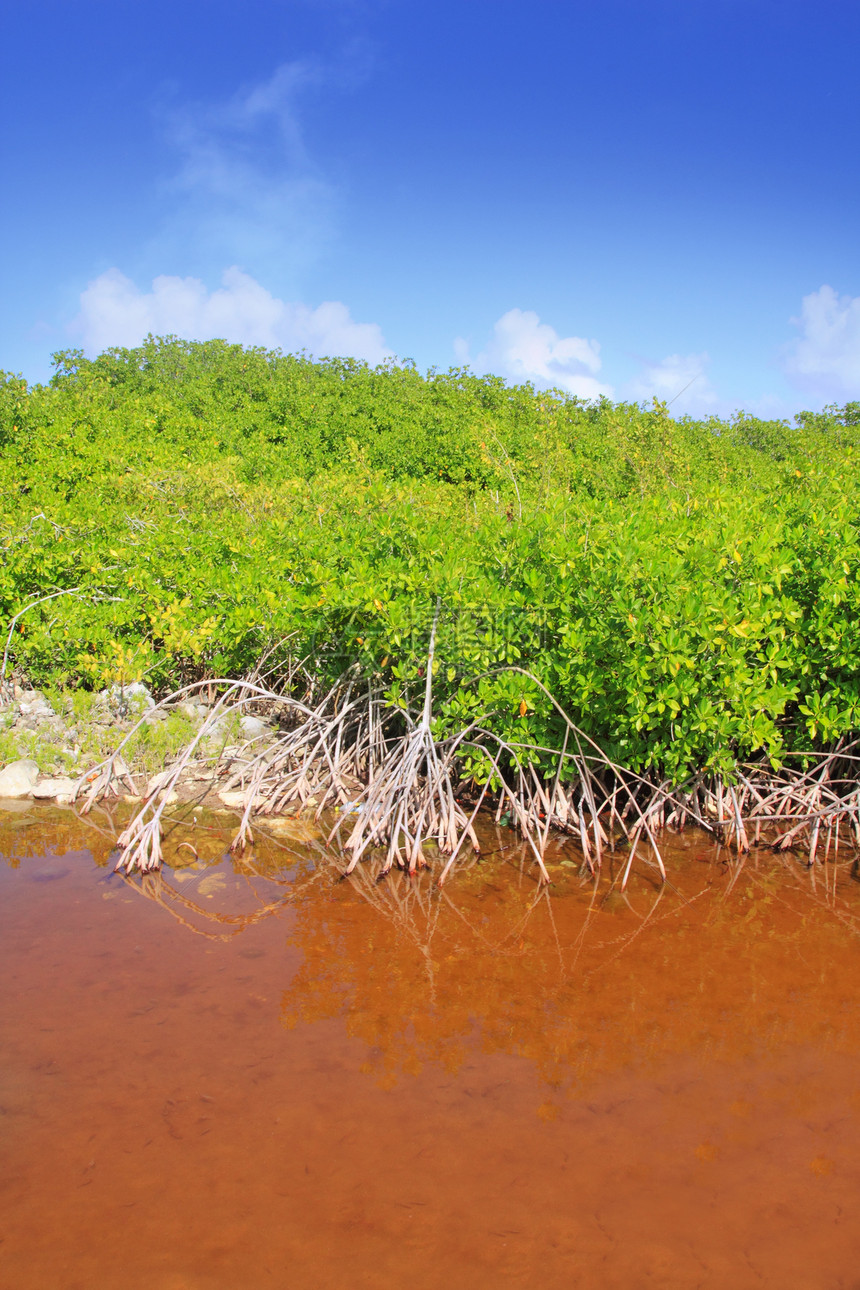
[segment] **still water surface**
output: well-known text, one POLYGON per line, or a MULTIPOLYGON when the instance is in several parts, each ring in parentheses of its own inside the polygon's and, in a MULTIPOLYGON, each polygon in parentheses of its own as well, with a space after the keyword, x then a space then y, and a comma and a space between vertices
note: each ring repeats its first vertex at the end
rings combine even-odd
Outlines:
POLYGON ((243 859, 224 859, 229 823, 171 835, 173 870, 144 881, 111 876, 111 821, 9 804, 0 814, 0 1284, 7 1290, 218 1290, 343 1287, 494 1290, 498 1287, 857 1289, 860 1285, 860 887, 849 867, 809 874, 764 854, 738 866, 694 834, 674 843, 666 890, 644 869, 627 894, 583 886, 563 847, 553 858, 553 893, 540 892, 509 838, 489 834, 489 856, 438 894, 427 882, 336 882, 311 843, 264 839, 243 859))

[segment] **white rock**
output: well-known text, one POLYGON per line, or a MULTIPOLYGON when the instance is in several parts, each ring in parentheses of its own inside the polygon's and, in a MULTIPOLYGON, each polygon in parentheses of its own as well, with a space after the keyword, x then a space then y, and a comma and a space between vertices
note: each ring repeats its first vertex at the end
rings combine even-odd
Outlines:
POLYGON ((178 704, 178 710, 190 719, 197 721, 204 719, 208 713, 207 708, 201 704, 190 701, 186 701, 178 704))
POLYGON ((67 777, 57 777, 55 778, 47 778, 39 780, 32 789, 32 796, 37 799, 54 799, 72 801, 77 781, 67 777))
POLYGON ((172 771, 168 769, 152 777, 147 784, 143 800, 153 800, 158 804, 162 803, 169 804, 175 803, 178 799, 178 791, 174 788, 166 789, 166 785, 172 775, 172 771))
POLYGON ((239 725, 242 733, 246 739, 255 739, 264 735, 270 732, 270 728, 266 722, 254 716, 247 715, 240 718, 239 725))
POLYGON ((144 797, 148 798, 163 789, 173 774, 173 770, 169 769, 157 774, 150 778, 147 784, 144 797))
POLYGON ((139 713, 154 707, 155 702, 151 693, 143 683, 138 681, 130 683, 124 686, 114 685, 107 691, 103 691, 100 697, 105 696, 113 707, 123 707, 139 713))
POLYGON ((28 796, 38 780, 39 770, 37 763, 30 759, 20 759, 8 764, 0 774, 0 797, 17 798, 28 796))
POLYGON ((228 750, 226 746, 226 741, 228 737, 228 730, 225 722, 216 721, 212 726, 207 727, 201 741, 202 750, 210 755, 217 753, 221 755, 226 755, 228 750))
POLYGON ((266 817, 261 821, 276 837, 285 838, 298 842, 308 842, 316 840, 323 836, 322 829, 315 823, 306 819, 279 817, 266 817))
POLYGON ((18 702, 19 710, 22 717, 28 717, 38 720, 56 718, 57 714, 40 691, 33 690, 22 692, 18 702))
MULTIPOLYGON (((246 802, 246 792, 243 790, 226 790, 218 793, 217 795, 224 805, 232 809, 244 809, 246 802)), ((263 800, 261 796, 257 795, 255 799, 255 805, 263 800)))

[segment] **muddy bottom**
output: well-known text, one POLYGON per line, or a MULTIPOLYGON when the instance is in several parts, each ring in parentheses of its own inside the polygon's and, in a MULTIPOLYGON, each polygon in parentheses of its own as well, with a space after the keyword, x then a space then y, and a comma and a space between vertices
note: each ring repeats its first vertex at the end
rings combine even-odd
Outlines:
POLYGON ((26 807, 0 811, 0 1284, 7 1290, 234 1290, 280 1287, 544 1288, 860 1288, 860 889, 848 866, 813 873, 766 855, 732 864, 695 834, 672 844, 667 888, 643 865, 626 892, 581 884, 573 852, 562 847, 550 858, 554 885, 547 894, 507 835, 490 835, 487 857, 438 893, 428 881, 372 883, 369 871, 340 884, 312 840, 281 833, 234 861, 223 856, 230 833, 223 819, 171 837, 164 875, 130 881, 110 873, 112 821, 26 807))

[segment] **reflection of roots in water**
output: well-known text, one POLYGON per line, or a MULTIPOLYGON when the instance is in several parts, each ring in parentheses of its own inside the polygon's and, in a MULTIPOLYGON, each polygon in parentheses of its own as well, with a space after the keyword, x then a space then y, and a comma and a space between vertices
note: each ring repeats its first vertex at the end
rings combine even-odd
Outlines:
POLYGON ((494 955, 503 952, 515 938, 521 937, 536 909, 545 903, 552 919, 549 892, 545 886, 536 886, 529 897, 526 908, 515 924, 495 939, 489 937, 464 910, 465 893, 461 890, 454 899, 447 887, 440 888, 426 870, 413 876, 398 870, 387 871, 385 882, 379 882, 380 867, 376 865, 365 864, 355 867, 349 876, 350 886, 362 899, 395 927, 396 931, 410 940, 423 957, 431 997, 434 989, 436 964, 432 952, 434 938, 438 932, 441 919, 447 912, 455 916, 485 952, 494 955))
POLYGON ((665 885, 640 880, 623 891, 621 875, 593 879, 556 896, 543 887, 517 887, 515 862, 440 891, 432 878, 393 874, 381 885, 371 864, 356 870, 350 886, 398 935, 380 937, 370 919, 371 952, 363 953, 362 918, 345 907, 333 918, 302 917, 299 932, 307 963, 284 996, 285 1025, 340 1015, 375 1054, 367 1069, 388 1081, 432 1058, 455 1070, 465 1057, 469 1034, 479 1037, 483 1051, 503 1051, 533 1058, 554 1089, 574 1088, 600 1068, 641 1062, 655 1051, 695 1048, 700 1041, 721 1050, 758 1042, 770 1026, 794 1036, 812 1034, 828 991, 827 966, 845 963, 832 952, 850 954, 860 923, 845 890, 845 867, 810 881, 809 869, 792 858, 740 857, 725 850, 712 853, 706 866, 679 866, 665 885), (785 993, 809 987, 809 1002, 797 1009, 785 993), (809 949, 812 977, 806 982, 803 948, 809 949), (833 940, 834 916, 842 931, 833 940))
POLYGON ((233 860, 232 874, 215 910, 201 893, 181 891, 169 872, 122 878, 125 885, 164 908, 180 925, 211 941, 226 941, 287 908, 286 942, 301 955, 281 996, 281 1022, 287 1027, 343 1018, 349 1035, 367 1045, 369 1055, 361 1070, 388 1085, 432 1060, 455 1072, 468 1059, 469 1045, 528 1058, 561 1096, 610 1071, 704 1043, 721 1052, 745 1052, 772 1031, 783 1041, 813 1037, 832 986, 827 969, 845 973, 860 925, 845 864, 811 871, 791 857, 737 856, 726 849, 678 859, 665 884, 641 875, 622 889, 623 866, 582 880, 559 872, 556 891, 532 880, 525 849, 507 850, 494 864, 476 863, 456 886, 439 888, 432 870, 413 876, 394 870, 380 883, 384 855, 375 854, 344 880, 338 857, 319 850, 288 854, 259 845, 233 860), (254 907, 239 913, 234 910, 249 894, 254 907))
POLYGON ((746 863, 743 856, 732 866, 736 870, 729 891, 743 870, 748 881, 774 900, 787 904, 776 879, 789 875, 791 889, 799 892, 816 908, 831 915, 853 934, 860 935, 860 917, 840 893, 840 883, 857 882, 857 859, 840 862, 826 860, 812 867, 785 856, 778 871, 771 868, 764 870, 746 863))
MULTIPOLYGON (((548 939, 554 947, 562 980, 574 973, 584 948, 609 951, 607 957, 589 968, 586 975, 604 968, 629 949, 648 927, 675 916, 706 895, 728 902, 742 876, 765 895, 788 906, 784 885, 836 919, 852 933, 860 933, 860 918, 840 893, 846 882, 856 880, 857 862, 827 860, 811 868, 788 854, 768 857, 764 868, 757 853, 739 856, 727 848, 715 848, 702 888, 685 894, 669 875, 667 883, 640 881, 634 895, 625 882, 624 864, 579 878, 579 890, 588 897, 576 935, 563 946, 556 924, 552 889, 533 882, 528 875, 529 852, 522 845, 500 846, 495 853, 503 858, 504 890, 494 884, 494 869, 480 871, 482 889, 502 895, 510 913, 494 930, 470 908, 472 884, 440 888, 430 869, 414 875, 396 869, 386 872, 384 862, 377 856, 357 865, 345 880, 338 857, 317 844, 307 843, 300 850, 275 838, 267 838, 265 853, 252 848, 241 857, 233 857, 233 870, 253 895, 255 908, 243 913, 227 913, 202 905, 183 892, 162 872, 122 877, 128 887, 165 908, 180 924, 209 939, 226 940, 291 905, 305 903, 314 891, 343 882, 415 947, 422 958, 429 988, 434 991, 436 966, 432 949, 443 924, 447 935, 453 918, 481 954, 516 956, 527 928, 539 914, 545 916, 548 939), (625 907, 636 923, 619 936, 594 940, 595 918, 613 901, 625 907), (289 866, 289 878, 284 873, 284 860, 289 866)), ((475 879, 492 851, 463 867, 475 879)))
MULTIPOLYGON (((247 854, 240 862, 234 862, 233 875, 242 878, 257 903, 251 911, 233 914, 202 906, 178 889, 163 870, 133 876, 120 874, 127 888, 160 905, 180 924, 196 934, 214 940, 229 941, 246 929, 281 911, 306 895, 309 887, 320 882, 324 876, 321 870, 314 868, 303 874, 289 878, 277 876, 277 871, 266 865, 269 872, 260 872, 256 857, 247 854), (270 899, 272 886, 282 889, 276 900, 270 899), (263 894, 256 887, 255 880, 264 884, 263 894), (199 919, 202 925, 195 924, 194 917, 199 919)), ((208 872, 187 867, 179 872, 186 874, 194 872, 203 880, 208 872)))
POLYGON ((162 906, 179 923, 194 933, 212 940, 228 941, 247 927, 278 911, 290 898, 262 905, 249 913, 238 915, 228 915, 205 909, 181 893, 159 871, 141 875, 139 879, 126 875, 121 875, 125 886, 131 890, 162 906), (188 915, 194 914, 204 921, 230 926, 232 930, 217 932, 205 926, 197 926, 188 915))
MULTIPOLYGON (((559 938, 553 907, 556 898, 548 887, 535 885, 523 905, 510 887, 506 894, 520 913, 518 918, 496 937, 489 936, 467 912, 468 889, 439 887, 427 873, 412 877, 394 870, 380 883, 380 867, 369 863, 355 868, 348 879, 353 890, 413 943, 424 957, 431 986, 434 966, 432 947, 443 913, 453 915, 485 953, 519 952, 513 949, 537 914, 545 913, 564 979, 573 973, 594 927, 595 918, 612 900, 623 904, 637 923, 621 935, 593 942, 593 950, 613 950, 586 974, 603 969, 630 948, 648 927, 675 917, 706 896, 728 903, 742 875, 756 890, 790 908, 786 893, 779 894, 782 883, 823 912, 827 911, 854 934, 860 934, 860 917, 840 893, 840 885, 857 877, 857 861, 851 860, 837 864, 829 860, 812 867, 789 855, 767 856, 766 868, 760 867, 758 854, 754 858, 719 847, 714 852, 707 878, 698 890, 685 894, 670 876, 665 883, 641 883, 633 900, 621 867, 614 874, 596 873, 580 879, 580 889, 591 893, 577 934, 567 954, 559 938)), ((528 857, 525 848, 518 848, 521 875, 528 857)), ((334 877, 339 873, 336 864, 328 857, 324 858, 334 877)))
MULTIPOLYGON (((370 906, 413 943, 424 959, 429 985, 433 989, 435 962, 431 951, 443 917, 448 914, 459 922, 484 955, 521 957, 524 933, 536 916, 543 914, 557 955, 561 979, 566 979, 575 967, 596 913, 615 892, 639 922, 629 933, 604 944, 616 945, 615 958, 634 940, 654 917, 667 889, 664 885, 646 888, 648 902, 644 912, 637 909, 628 892, 622 891, 618 875, 607 882, 596 873, 581 881, 581 888, 590 891, 590 900, 584 912, 582 925, 574 942, 572 956, 568 962, 557 928, 553 905, 555 898, 546 885, 529 883, 524 899, 512 885, 505 892, 493 884, 488 872, 484 886, 504 897, 516 917, 495 935, 489 934, 468 911, 469 892, 464 883, 454 889, 439 886, 427 872, 414 876, 397 871, 389 871, 384 882, 379 881, 380 865, 366 864, 354 869, 349 878, 351 888, 370 906)), ((521 876, 528 859, 526 849, 520 846, 518 857, 521 876)), ((689 903, 689 898, 681 897, 681 904, 689 903)), ((330 862, 333 874, 337 872, 334 862, 330 862)))

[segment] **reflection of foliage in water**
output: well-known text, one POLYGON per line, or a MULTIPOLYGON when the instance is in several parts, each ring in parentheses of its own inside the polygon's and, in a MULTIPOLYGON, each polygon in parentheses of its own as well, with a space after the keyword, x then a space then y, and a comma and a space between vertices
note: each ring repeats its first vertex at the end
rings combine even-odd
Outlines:
MULTIPOLYGON (((623 895, 610 872, 597 886, 580 886, 576 870, 550 860, 551 890, 537 888, 516 847, 486 859, 440 892, 429 873, 412 880, 400 873, 377 885, 373 863, 362 864, 348 881, 338 883, 336 863, 323 849, 259 837, 256 846, 225 864, 228 821, 175 830, 167 838, 169 869, 141 879, 115 879, 161 908, 184 927, 215 942, 231 940, 262 921, 291 914, 284 935, 302 954, 302 963, 282 995, 281 1018, 288 1027, 338 1017, 369 1052, 363 1069, 387 1085, 433 1061, 452 1071, 467 1063, 470 1048, 528 1058, 550 1085, 580 1088, 595 1078, 676 1054, 738 1058, 764 1047, 803 1043, 840 1049, 860 1044, 860 1023, 853 997, 860 912, 860 888, 850 866, 818 865, 812 871, 765 854, 731 862, 695 834, 669 854, 669 886, 650 885, 640 873, 623 895), (226 876, 226 886, 206 893, 208 875, 226 876)), ((30 857, 88 852, 101 869, 110 864, 117 821, 95 813, 83 822, 69 811, 27 807, 0 819, 0 855, 12 867, 30 857)))
POLYGON ((115 846, 114 836, 108 829, 109 817, 105 811, 84 823, 72 810, 49 807, 22 800, 0 812, 0 861, 13 868, 18 868, 22 860, 42 857, 48 854, 62 855, 72 852, 88 851, 97 866, 105 867, 115 846))
POLYGON ((359 872, 352 886, 314 890, 313 898, 297 905, 293 939, 302 949, 304 962, 282 997, 282 1017, 286 1026, 343 1016, 350 1034, 366 1043, 370 1055, 363 1069, 388 1086, 402 1073, 417 1073, 427 1060, 457 1070, 475 1043, 485 1053, 507 1053, 530 1059, 550 1085, 576 1087, 596 1076, 674 1054, 699 1053, 714 1059, 750 1053, 761 1045, 807 1042, 839 1045, 860 1035, 857 1018, 835 1030, 828 1020, 838 1013, 839 984, 854 961, 860 919, 842 889, 810 885, 807 877, 789 866, 721 865, 711 852, 707 863, 675 864, 670 889, 659 890, 642 883, 625 899, 610 882, 584 889, 555 870, 561 889, 555 896, 536 888, 509 865, 477 867, 450 891, 398 875, 379 887, 368 867, 359 872))

